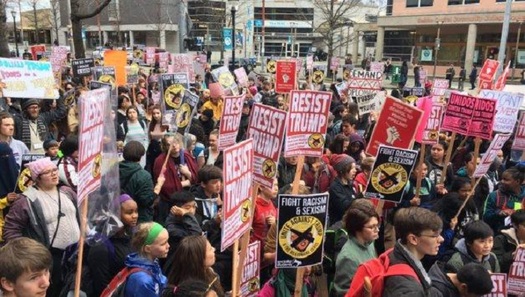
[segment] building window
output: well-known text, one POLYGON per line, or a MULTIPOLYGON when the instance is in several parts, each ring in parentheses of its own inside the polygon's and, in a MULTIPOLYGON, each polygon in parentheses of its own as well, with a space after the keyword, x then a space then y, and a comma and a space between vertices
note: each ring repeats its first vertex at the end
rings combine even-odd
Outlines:
MULTIPOLYGON (((525 1, 525 0, 512 0, 515 2, 521 2, 525 1)), ((496 0, 496 2, 506 2, 506 0, 496 0)))
POLYGON ((448 0, 448 5, 462 5, 475 4, 479 4, 480 1, 478 0, 448 0))
POLYGON ((424 7, 433 6, 433 0, 407 0, 406 3, 406 7, 424 7))

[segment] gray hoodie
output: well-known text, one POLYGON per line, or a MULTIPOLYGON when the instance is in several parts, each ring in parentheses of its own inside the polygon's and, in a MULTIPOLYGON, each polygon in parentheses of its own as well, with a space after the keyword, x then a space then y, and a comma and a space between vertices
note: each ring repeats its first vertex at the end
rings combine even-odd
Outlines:
POLYGON ((455 247, 456 251, 447 263, 447 266, 454 268, 456 273, 463 265, 474 262, 481 264, 489 271, 495 273, 500 273, 500 268, 499 263, 496 257, 492 252, 488 255, 483 257, 481 261, 478 261, 469 251, 464 238, 461 238, 457 243, 455 247))

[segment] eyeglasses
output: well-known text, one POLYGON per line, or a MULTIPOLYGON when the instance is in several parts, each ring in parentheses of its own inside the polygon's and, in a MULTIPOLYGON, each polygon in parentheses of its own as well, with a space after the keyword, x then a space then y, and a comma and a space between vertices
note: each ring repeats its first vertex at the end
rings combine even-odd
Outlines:
POLYGON ((380 225, 374 225, 370 226, 365 226, 363 227, 371 230, 379 231, 380 229, 380 225))
POLYGON ((427 237, 437 239, 442 236, 439 234, 420 234, 419 237, 427 237))
POLYGON ((58 172, 58 168, 54 168, 52 169, 51 169, 44 171, 40 173, 40 176, 49 175, 54 174, 52 173, 56 173, 58 172))

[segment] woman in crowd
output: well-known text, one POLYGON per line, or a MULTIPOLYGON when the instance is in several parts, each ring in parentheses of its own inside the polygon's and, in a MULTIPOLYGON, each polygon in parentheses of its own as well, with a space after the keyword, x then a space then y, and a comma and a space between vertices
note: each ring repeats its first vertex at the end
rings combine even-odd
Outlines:
POLYGON ((448 148, 448 143, 444 141, 441 141, 431 146, 431 154, 426 159, 429 165, 427 176, 432 181, 436 188, 436 192, 441 195, 447 194, 447 189, 451 184, 454 178, 454 172, 452 164, 450 162, 446 165, 447 169, 446 176, 443 182, 441 182, 442 175, 445 167, 444 160, 445 162, 445 154, 448 148))
POLYGON ((212 267, 215 263, 215 250, 206 238, 206 237, 199 235, 192 235, 182 239, 174 255, 173 269, 169 272, 168 279, 170 284, 177 286, 181 284, 186 280, 193 278, 204 282, 208 284, 210 288, 214 290, 220 297, 225 296, 218 275, 213 271, 212 267))
POLYGON ((161 140, 163 136, 168 130, 168 126, 162 124, 162 113, 160 105, 153 105, 151 108, 152 119, 148 127, 149 144, 147 148, 146 157, 146 165, 145 169, 152 172, 154 162, 157 157, 162 153, 161 146, 161 140))
POLYGON ((222 151, 219 151, 218 146, 218 141, 219 131, 217 130, 213 130, 210 134, 208 140, 209 147, 204 150, 203 153, 205 163, 203 164, 208 165, 214 165, 222 169, 223 163, 223 156, 222 151))
MULTIPOLYGON (((148 132, 146 130, 146 125, 143 120, 139 119, 139 115, 137 107, 132 106, 127 109, 126 114, 126 120, 119 127, 119 132, 117 135, 117 140, 122 141, 124 145, 133 140, 140 142, 144 147, 144 149, 147 149, 149 144, 148 132)), ((143 168, 146 164, 146 160, 144 156, 140 163, 143 168)))
POLYGON ((60 150, 64 156, 58 160, 57 165, 58 169, 58 173, 61 184, 68 186, 76 190, 79 182, 78 169, 78 137, 74 135, 69 135, 60 145, 60 150))

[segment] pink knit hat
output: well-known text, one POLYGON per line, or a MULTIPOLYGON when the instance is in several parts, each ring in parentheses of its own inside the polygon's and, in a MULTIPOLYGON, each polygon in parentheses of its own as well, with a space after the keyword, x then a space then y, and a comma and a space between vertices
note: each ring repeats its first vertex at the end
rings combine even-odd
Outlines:
POLYGON ((33 181, 37 181, 36 180, 40 174, 51 167, 53 168, 57 168, 56 164, 53 163, 49 157, 45 157, 47 158, 42 158, 32 162, 26 164, 25 166, 29 169, 31 173, 31 177, 33 181))

